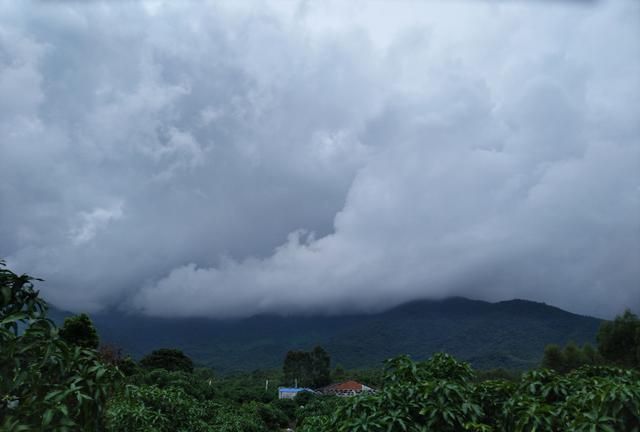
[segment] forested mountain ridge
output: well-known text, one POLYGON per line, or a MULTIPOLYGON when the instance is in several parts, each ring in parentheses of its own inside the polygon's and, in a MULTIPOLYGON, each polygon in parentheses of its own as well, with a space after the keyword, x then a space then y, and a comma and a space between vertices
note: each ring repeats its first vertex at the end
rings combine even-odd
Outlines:
MULTIPOLYGON (((502 367, 519 369, 533 367, 540 361, 545 345, 553 343, 563 344, 569 341, 578 343, 593 342, 601 320, 571 313, 549 305, 523 300, 513 300, 494 303, 463 298, 451 298, 443 300, 425 300, 410 302, 380 313, 337 316, 287 317, 265 315, 236 320, 156 318, 111 312, 91 315, 103 342, 115 344, 137 357, 159 347, 173 347, 182 349, 198 363, 223 372, 238 371, 280 367, 285 354, 289 349, 308 349, 319 343, 330 353, 334 363, 348 368, 378 366, 384 359, 403 353, 422 360, 439 351, 447 352, 480 368, 502 367)), ((53 309, 49 315, 60 323, 66 313, 53 309)))

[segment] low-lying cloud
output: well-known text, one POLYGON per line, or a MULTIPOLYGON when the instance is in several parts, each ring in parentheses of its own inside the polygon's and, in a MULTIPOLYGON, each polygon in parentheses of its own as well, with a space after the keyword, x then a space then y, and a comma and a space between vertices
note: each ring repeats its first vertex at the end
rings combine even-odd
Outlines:
POLYGON ((640 309, 640 10, 637 2, 597 2, 590 5, 538 3, 453 2, 396 3, 303 1, 296 3, 227 4, 198 2, 4 3, 0 10, 0 252, 15 269, 45 278, 43 294, 59 307, 92 311, 115 306, 154 315, 234 317, 263 313, 330 313, 381 309, 407 300, 461 295, 495 301, 517 297, 548 302, 578 312, 609 316, 627 307, 640 309))

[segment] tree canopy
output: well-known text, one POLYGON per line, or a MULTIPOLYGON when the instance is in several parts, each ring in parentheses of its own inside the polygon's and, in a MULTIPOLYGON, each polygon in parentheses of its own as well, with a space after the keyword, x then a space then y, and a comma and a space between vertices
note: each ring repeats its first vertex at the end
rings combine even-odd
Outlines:
POLYGON ((284 380, 287 385, 297 385, 303 387, 321 387, 329 384, 331 379, 330 358, 329 354, 320 346, 316 346, 311 352, 301 351, 291 351, 287 352, 284 362, 283 367, 284 380))
POLYGON ((163 348, 161 349, 155 350, 140 360, 141 366, 147 369, 164 369, 168 371, 182 371, 191 373, 194 369, 193 361, 180 350, 176 349, 163 348))
POLYGON ((0 261, 0 429, 4 432, 35 431, 102 430, 106 401, 116 384, 120 375, 115 368, 110 368, 102 364, 95 350, 82 348, 68 343, 60 337, 54 323, 46 318, 47 305, 34 288, 33 282, 39 280, 26 275, 18 275, 4 267, 4 262, 0 261))
POLYGON ((606 360, 612 363, 625 367, 640 368, 640 318, 627 309, 622 315, 618 315, 613 321, 604 322, 601 326, 597 335, 598 346, 598 350, 601 356, 606 360))
POLYGON ((99 339, 98 334, 91 320, 87 314, 83 313, 82 314, 66 318, 62 327, 59 331, 61 338, 72 344, 85 348, 97 349, 99 345, 99 339))

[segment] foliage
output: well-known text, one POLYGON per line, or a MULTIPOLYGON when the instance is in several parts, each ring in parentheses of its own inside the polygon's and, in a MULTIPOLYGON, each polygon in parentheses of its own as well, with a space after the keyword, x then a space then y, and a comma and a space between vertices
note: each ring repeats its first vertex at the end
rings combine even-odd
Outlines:
POLYGON ((248 407, 253 410, 262 421, 268 430, 278 430, 285 427, 289 424, 289 416, 276 405, 274 404, 266 404, 254 402, 248 405, 248 407))
POLYGON ((165 431, 204 432, 212 430, 206 421, 207 415, 206 409, 193 398, 185 393, 181 389, 173 387, 162 389, 156 386, 135 386, 129 385, 124 393, 110 401, 107 417, 108 431, 123 432, 133 431, 140 432, 165 431))
POLYGON ((286 385, 296 385, 300 387, 312 387, 316 388, 328 385, 331 380, 330 357, 328 353, 320 346, 316 346, 311 352, 301 351, 289 351, 286 355, 283 366, 283 370, 284 380, 286 385))
POLYGON ((188 357, 179 349, 172 349, 164 348, 162 349, 155 350, 141 359, 140 364, 143 367, 147 369, 164 369, 168 371, 176 371, 193 372, 194 368, 193 361, 188 357))
POLYGON ((276 407, 258 402, 238 405, 199 398, 187 393, 184 389, 171 385, 162 388, 156 385, 128 385, 124 391, 111 400, 107 413, 108 432, 217 432, 221 431, 234 432, 264 432, 281 428, 288 424, 288 417, 276 407))
POLYGON ((407 356, 400 356, 387 362, 385 374, 384 388, 374 394, 350 398, 339 405, 332 416, 323 418, 319 416, 310 422, 304 422, 304 430, 314 430, 339 432, 356 431, 401 430, 406 431, 439 430, 437 431, 464 430, 464 425, 471 422, 478 422, 481 418, 482 412, 474 392, 475 386, 473 382, 474 374, 472 370, 467 364, 458 362, 446 354, 437 354, 429 360, 421 363, 415 363, 407 356))
POLYGON ((602 363, 601 357, 590 344, 584 344, 582 348, 578 347, 575 343, 570 342, 563 349, 559 346, 555 344, 548 345, 545 347, 543 359, 541 363, 542 368, 552 369, 560 373, 566 373, 585 365, 596 365, 602 363))
POLYGON ((59 331, 60 337, 68 343, 79 346, 83 348, 97 349, 99 345, 99 338, 96 330, 91 320, 87 314, 83 313, 79 315, 66 318, 62 327, 59 331))
POLYGON ((122 349, 110 344, 104 344, 99 347, 98 353, 103 363, 116 367, 126 376, 131 376, 139 372, 140 368, 136 362, 129 356, 124 356, 122 353, 122 349))
POLYGON ((431 431, 513 431, 518 432, 541 431, 640 431, 640 374, 636 371, 604 366, 583 366, 565 375, 546 369, 527 372, 516 382, 504 380, 488 380, 474 383, 474 373, 469 366, 445 354, 437 354, 426 362, 416 363, 403 356, 388 361, 383 387, 375 394, 351 398, 337 403, 329 401, 326 411, 311 403, 299 412, 300 432, 404 431, 408 432, 431 431))
POLYGON ((510 381, 514 382, 519 380, 522 373, 518 371, 508 370, 501 368, 496 369, 482 370, 476 371, 476 381, 480 382, 484 381, 493 380, 503 380, 510 381))
MULTIPOLYGON (((328 422, 331 416, 335 413, 339 406, 347 402, 346 398, 342 398, 335 396, 323 396, 311 398, 305 404, 301 404, 296 414, 297 422, 297 430, 311 432, 324 429, 319 429, 320 425, 324 425, 328 427, 328 422)), ((298 399, 300 395, 295 398, 298 399)))
POLYGON ((613 321, 605 322, 601 325, 597 335, 599 354, 607 361, 620 366, 640 368, 640 318, 627 309, 622 315, 617 316, 613 321))
POLYGON ((311 386, 311 356, 309 352, 301 351, 288 351, 283 364, 283 372, 285 385, 303 387, 311 386))
POLYGON ((257 401, 265 403, 271 402, 278 397, 276 389, 281 379, 281 374, 277 371, 256 370, 250 373, 240 373, 221 377, 213 381, 217 399, 227 400, 236 403, 246 403, 252 401, 257 401), (267 389, 267 382, 269 386, 267 389))
POLYGON ((270 393, 265 392, 265 376, 277 383, 277 379, 270 373, 260 371, 234 376, 217 378, 210 369, 202 368, 195 369, 193 373, 143 368, 127 379, 131 384, 112 399, 109 405, 109 431, 145 432, 149 430, 195 431, 262 432, 277 430, 287 426, 295 414, 295 404, 291 401, 275 401, 275 385, 270 393))
POLYGON ((312 387, 317 388, 325 386, 331 383, 330 356, 321 346, 316 346, 311 353, 311 367, 312 387))
POLYGON ((216 394, 214 386, 209 383, 210 379, 203 377, 199 374, 189 373, 182 371, 168 371, 164 369, 154 369, 144 373, 140 373, 133 376, 129 379, 130 383, 143 386, 155 386, 162 389, 171 387, 176 388, 181 390, 193 398, 201 400, 212 399, 216 394))
POLYGON ((105 403, 117 382, 119 372, 101 363, 96 351, 68 344, 60 338, 54 324, 46 318, 47 303, 39 297, 33 285, 34 278, 27 275, 19 276, 4 267, 4 263, 0 261, 0 429, 4 431, 63 431, 72 429, 101 430, 105 403))

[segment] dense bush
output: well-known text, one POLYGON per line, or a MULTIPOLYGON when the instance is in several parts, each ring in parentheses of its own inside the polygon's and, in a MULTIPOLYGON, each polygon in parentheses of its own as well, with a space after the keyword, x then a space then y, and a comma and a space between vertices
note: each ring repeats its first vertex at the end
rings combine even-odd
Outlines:
POLYGON ((107 413, 107 423, 109 431, 118 432, 134 431, 139 432, 167 432, 171 431, 194 432, 207 432, 212 430, 206 421, 206 410, 194 399, 178 388, 171 387, 163 389, 156 386, 127 386, 121 395, 111 399, 107 413))
POLYGON ((162 388, 152 385, 133 386, 129 385, 123 392, 110 401, 107 413, 108 432, 266 432, 286 425, 287 419, 281 412, 267 405, 256 403, 238 406, 206 400, 199 400, 177 387, 162 388))
POLYGON ((169 371, 162 369, 155 369, 144 373, 144 372, 131 376, 128 381, 133 384, 140 385, 153 385, 162 388, 178 388, 190 396, 200 400, 211 399, 215 397, 216 393, 214 386, 210 384, 210 380, 198 374, 194 374, 181 371, 169 371))
POLYGON ((45 317, 47 306, 33 286, 34 279, 26 275, 19 276, 4 267, 0 260, 0 430, 7 432, 22 431, 102 430, 104 406, 120 375, 117 369, 106 366, 100 360, 97 351, 69 344, 61 339, 55 325, 45 317))
POLYGON ((99 338, 96 330, 91 320, 88 315, 84 313, 79 315, 65 318, 63 326, 59 330, 60 337, 67 342, 84 348, 97 349, 99 345, 99 338))
POLYGON ((170 371, 176 371, 193 372, 194 368, 193 361, 180 350, 176 349, 163 348, 154 351, 141 359, 140 364, 143 367, 147 369, 164 369, 170 371))
POLYGON ((383 388, 375 394, 351 398, 332 407, 333 413, 309 406, 300 412, 301 432, 412 431, 552 431, 640 431, 640 375, 637 371, 601 366, 584 366, 565 375, 549 370, 536 370, 524 374, 519 381, 493 380, 474 382, 474 373, 468 365, 456 361, 446 354, 437 354, 426 362, 415 363, 406 357, 399 357, 388 362, 383 388))
POLYGON ((600 328, 597 336, 599 353, 606 361, 625 367, 631 367, 640 368, 640 321, 639 317, 628 310, 611 321, 604 322, 600 328))

